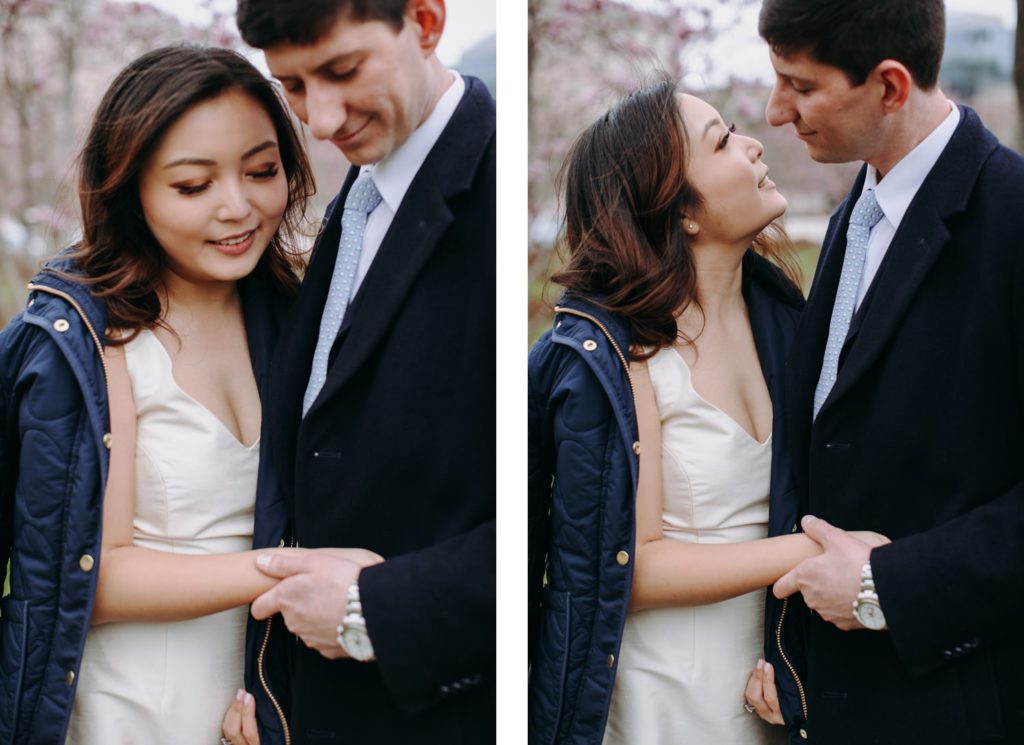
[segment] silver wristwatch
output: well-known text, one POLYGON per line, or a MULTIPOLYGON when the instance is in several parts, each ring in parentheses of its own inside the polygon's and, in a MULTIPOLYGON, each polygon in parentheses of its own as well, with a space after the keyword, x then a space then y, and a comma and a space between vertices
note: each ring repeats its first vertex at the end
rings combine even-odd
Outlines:
POLYGON ((348 589, 345 615, 337 628, 337 639, 338 643, 350 657, 358 661, 366 662, 375 660, 373 647, 368 634, 360 600, 358 582, 353 582, 348 589))
POLYGON ((856 618, 865 628, 876 631, 887 630, 885 617, 880 606, 879 597, 875 589, 870 562, 866 561, 862 568, 861 573, 860 591, 853 605, 853 611, 856 618))

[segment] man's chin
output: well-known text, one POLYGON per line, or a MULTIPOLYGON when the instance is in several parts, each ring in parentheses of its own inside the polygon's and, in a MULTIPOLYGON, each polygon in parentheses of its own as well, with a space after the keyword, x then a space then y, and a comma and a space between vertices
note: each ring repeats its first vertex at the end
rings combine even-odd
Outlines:
POLYGON ((821 147, 812 142, 805 142, 805 149, 809 157, 818 163, 827 164, 837 164, 849 162, 854 159, 821 147))

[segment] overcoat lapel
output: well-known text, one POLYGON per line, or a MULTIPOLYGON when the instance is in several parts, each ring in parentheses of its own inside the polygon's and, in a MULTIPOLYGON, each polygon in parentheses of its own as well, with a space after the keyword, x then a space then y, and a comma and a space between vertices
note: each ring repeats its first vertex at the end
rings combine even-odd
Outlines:
POLYGON ((798 470, 804 461, 806 444, 809 440, 814 390, 819 376, 834 302, 846 249, 846 231, 855 201, 853 195, 860 194, 866 175, 866 167, 862 169, 850 192, 831 219, 823 244, 811 290, 793 342, 786 374, 786 401, 788 426, 790 430, 790 441, 794 446, 794 462, 798 470))
POLYGON ((839 369, 835 385, 820 414, 837 401, 859 380, 876 360, 895 333, 914 297, 951 238, 945 222, 964 210, 984 160, 998 144, 985 130, 973 112, 965 108, 956 132, 915 196, 894 237, 875 278, 871 302, 865 306, 863 316, 859 321, 857 335, 839 369))
POLYGON ((324 388, 306 416, 313 417, 318 409, 346 384, 383 339, 407 297, 417 277, 436 249, 453 219, 448 202, 472 186, 472 178, 493 134, 493 125, 481 126, 481 122, 492 120, 485 110, 493 104, 479 81, 467 78, 467 90, 447 126, 413 180, 369 270, 343 322, 335 344, 340 349, 330 366, 324 388))
POLYGON ((312 252, 309 266, 299 291, 287 328, 280 341, 272 363, 270 394, 267 404, 270 431, 275 444, 275 457, 282 487, 289 495, 292 491, 294 462, 294 445, 301 415, 301 406, 319 333, 319 326, 332 275, 340 238, 342 205, 347 194, 358 175, 359 168, 351 168, 339 194, 328 211, 312 252))

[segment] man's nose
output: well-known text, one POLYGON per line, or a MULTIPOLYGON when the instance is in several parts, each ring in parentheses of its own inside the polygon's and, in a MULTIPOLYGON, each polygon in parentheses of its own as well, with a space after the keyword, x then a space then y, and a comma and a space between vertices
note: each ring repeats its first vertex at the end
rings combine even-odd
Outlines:
POLYGON ((343 126, 347 118, 345 103, 341 96, 328 91, 318 90, 310 90, 306 100, 307 116, 307 123, 313 137, 322 140, 331 139, 343 126))
POLYGON ((789 101, 787 96, 780 90, 780 85, 776 84, 773 88, 766 107, 766 119, 769 124, 777 127, 795 121, 796 117, 794 109, 789 101))

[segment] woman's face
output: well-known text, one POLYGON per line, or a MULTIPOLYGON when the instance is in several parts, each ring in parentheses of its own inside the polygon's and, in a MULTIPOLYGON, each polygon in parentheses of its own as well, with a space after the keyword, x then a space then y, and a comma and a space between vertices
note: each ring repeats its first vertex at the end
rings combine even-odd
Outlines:
POLYGON ((140 174, 140 199, 146 223, 166 254, 168 270, 174 275, 192 283, 233 282, 251 273, 279 227, 288 202, 288 185, 272 120, 260 104, 245 93, 233 91, 194 106, 170 127, 140 174))
POLYGON ((703 209, 697 214, 685 216, 698 225, 696 239, 709 242, 738 243, 748 242, 773 220, 784 213, 787 203, 767 175, 768 168, 761 160, 763 146, 755 139, 731 131, 714 107, 693 96, 681 94, 679 98, 681 111, 686 127, 689 143, 688 179, 704 199, 703 209))

